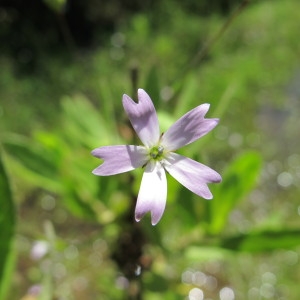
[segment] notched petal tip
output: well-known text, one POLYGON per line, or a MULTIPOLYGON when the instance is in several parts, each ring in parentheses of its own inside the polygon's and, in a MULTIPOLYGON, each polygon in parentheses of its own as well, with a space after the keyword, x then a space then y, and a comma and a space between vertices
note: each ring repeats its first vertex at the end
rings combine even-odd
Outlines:
POLYGON ((105 146, 94 150, 95 156, 103 161, 92 173, 101 176, 106 176, 118 174, 133 170, 142 166, 146 163, 148 159, 147 155, 147 151, 144 147, 140 146, 128 145, 116 145, 112 146, 105 146))
POLYGON ((213 181, 210 182, 214 183, 218 183, 222 182, 222 178, 220 174, 217 173, 215 178, 211 180, 213 181))
POLYGON ((102 176, 102 174, 103 173, 99 172, 99 166, 93 170, 92 171, 91 173, 94 175, 98 176, 102 176))
POLYGON ((175 178, 179 182, 188 189, 205 199, 212 199, 212 194, 207 184, 221 181, 221 176, 214 170, 198 162, 186 157, 180 155, 175 153, 170 153, 168 159, 169 164, 164 164, 165 169, 169 172, 169 174, 175 178))
POLYGON ((136 222, 140 222, 142 218, 142 216, 139 216, 135 215, 135 220, 136 222))
POLYGON ((207 179, 207 183, 220 183, 222 180, 222 178, 220 174, 219 173, 212 169, 210 169, 210 174, 208 178, 207 176, 208 181, 207 179))
POLYGON ((159 129, 159 125, 157 116, 155 108, 151 99, 149 95, 143 90, 139 88, 138 93, 138 101, 136 102, 126 95, 127 94, 123 95, 123 101, 122 99, 124 109, 126 112, 134 129, 142 142, 145 146, 150 147, 154 145, 158 142, 160 134, 159 129))
POLYGON ((138 100, 139 99, 142 97, 149 97, 150 99, 150 97, 144 89, 139 88, 137 92, 138 96, 138 100))
POLYGON ((213 118, 213 119, 216 123, 217 125, 219 123, 220 119, 218 118, 213 118))
POLYGON ((211 194, 204 195, 204 193, 201 197, 206 200, 212 200, 213 198, 213 196, 211 192, 209 193, 211 194))
POLYGON ((151 213, 151 225, 153 226, 157 225, 160 220, 162 216, 161 216, 158 218, 152 215, 154 214, 150 211, 147 212, 140 215, 136 214, 135 216, 135 220, 136 222, 140 222, 143 217, 148 213, 151 213))
POLYGON ((94 149, 90 152, 92 156, 93 155, 94 157, 101 158, 98 153, 99 148, 95 148, 97 149, 94 149))
POLYGON ((200 107, 204 110, 202 111, 205 111, 206 114, 210 107, 210 104, 208 103, 204 103, 198 106, 200 107))
POLYGON ((218 123, 220 119, 214 118, 205 118, 205 116, 208 111, 210 104, 201 104, 188 112, 175 122, 164 134, 161 139, 161 143, 170 151, 174 151, 178 149, 195 141, 205 135, 213 129, 218 123))
POLYGON ((153 221, 155 220, 151 220, 151 224, 152 226, 156 226, 160 220, 161 219, 157 220, 153 221))
POLYGON ((131 102, 136 103, 131 97, 126 94, 123 94, 122 99, 123 105, 125 101, 125 104, 127 102, 131 102))

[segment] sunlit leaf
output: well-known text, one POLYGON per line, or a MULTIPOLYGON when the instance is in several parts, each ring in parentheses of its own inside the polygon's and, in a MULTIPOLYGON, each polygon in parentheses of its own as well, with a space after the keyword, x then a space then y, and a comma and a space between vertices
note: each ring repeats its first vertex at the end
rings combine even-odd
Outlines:
POLYGON ((190 246, 184 251, 184 255, 187 260, 191 262, 206 262, 212 260, 219 260, 224 259, 228 254, 229 256, 230 252, 224 249, 218 247, 198 246, 190 246))
POLYGON ((193 75, 187 77, 178 98, 178 102, 175 109, 176 109, 174 113, 176 117, 180 117, 186 113, 191 109, 194 108, 196 102, 199 105, 205 102, 205 100, 198 97, 199 93, 198 91, 199 89, 199 82, 196 78, 194 74, 191 74, 193 75))
POLYGON ((208 203, 210 211, 210 218, 209 231, 214 234, 219 233, 223 228, 226 223, 228 216, 231 211, 253 187, 255 184, 261 168, 262 158, 257 152, 246 152, 235 159, 228 167, 222 175, 223 181, 218 185, 212 186, 214 199, 208 203))
POLYGON ((37 143, 32 139, 17 135, 10 135, 5 139, 3 144, 9 155, 13 157, 16 160, 22 163, 22 165, 33 172, 34 172, 48 178, 55 178, 57 174, 57 167, 59 164, 59 159, 56 154, 41 145, 37 143))
POLYGON ((221 247, 228 249, 237 251, 256 252, 260 252, 276 250, 281 249, 289 249, 294 248, 300 246, 300 229, 294 229, 292 230, 285 230, 271 231, 271 230, 247 234, 243 234, 225 239, 221 242, 221 247))
POLYGON ((61 116, 63 125, 63 130, 60 134, 67 140, 69 144, 77 146, 81 145, 91 149, 97 146, 103 145, 107 145, 113 142, 112 137, 116 134, 108 125, 109 123, 104 120, 100 111, 96 110, 94 106, 89 102, 87 98, 82 95, 78 95, 74 97, 64 97, 61 102, 63 111, 61 116))
POLYGON ((171 127, 176 120, 177 119, 173 117, 168 113, 164 111, 159 111, 157 112, 159 120, 159 121, 161 132, 164 132, 171 127))

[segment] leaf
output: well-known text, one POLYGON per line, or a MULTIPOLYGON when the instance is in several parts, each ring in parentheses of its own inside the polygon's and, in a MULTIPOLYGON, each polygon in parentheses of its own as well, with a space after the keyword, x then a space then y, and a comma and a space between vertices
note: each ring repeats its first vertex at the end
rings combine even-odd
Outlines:
MULTIPOLYGON (((66 140, 68 144, 75 147, 82 146, 86 147, 88 149, 92 149, 97 146, 110 144, 114 141, 115 133, 111 127, 110 129, 111 122, 104 120, 103 115, 89 102, 87 98, 82 95, 77 95, 73 97, 69 97, 65 96, 62 100, 61 104, 62 106, 62 119, 63 131, 58 133, 60 135, 66 140)), ((114 119, 113 114, 110 119, 114 119)), ((105 103, 103 106, 107 106, 105 103)))
POLYGON ((295 247, 300 246, 300 229, 292 229, 290 230, 284 230, 280 231, 270 230, 264 231, 248 234, 240 234, 240 235, 224 239, 221 243, 220 247, 236 251, 255 252, 260 252, 276 250, 281 249, 290 249, 295 247))
POLYGON ((227 250, 223 248, 211 246, 189 246, 184 252, 184 257, 190 262, 198 262, 196 263, 203 262, 221 260, 223 259, 231 253, 227 250))
POLYGON ((4 299, 7 291, 10 284, 10 279, 12 274, 12 270, 14 265, 14 260, 13 245, 15 225, 15 210, 10 186, 8 177, 3 164, 0 150, 0 208, 1 206, 0 213, 0 274, 0 299, 4 299))
POLYGON ((157 113, 159 121, 161 132, 165 132, 166 131, 170 128, 172 124, 174 124, 176 120, 173 116, 166 112, 162 110, 159 110, 157 113))
POLYGON ((151 98, 157 110, 160 106, 160 91, 158 74, 156 66, 152 66, 152 67, 148 73, 145 84, 145 89, 151 98))
POLYGON ((145 277, 145 283, 147 287, 147 290, 151 291, 160 292, 162 293, 168 289, 168 282, 165 277, 162 276, 158 274, 152 273, 150 277, 149 275, 145 277))
POLYGON ((177 118, 183 115, 193 108, 195 103, 199 101, 199 103, 203 103, 204 102, 200 100, 202 99, 198 99, 199 91, 199 82, 197 78, 193 75, 191 75, 187 77, 187 78, 180 93, 177 105, 176 105, 174 114, 177 118))
POLYGON ((14 157, 14 159, 22 163, 22 165, 32 172, 39 174, 47 178, 56 178, 57 174, 57 167, 60 161, 56 154, 41 145, 37 144, 34 140, 21 136, 15 135, 9 135, 4 141, 3 143, 6 149, 10 156, 14 157))
POLYGON ((87 199, 87 201, 79 194, 80 190, 77 187, 73 182, 68 182, 66 179, 64 182, 65 186, 65 191, 63 195, 63 202, 70 212, 77 217, 92 221, 96 220, 96 214, 92 207, 92 202, 90 198, 87 199))
POLYGON ((210 211, 209 230, 213 235, 221 232, 227 220, 228 216, 231 211, 245 196, 253 187, 255 184, 260 171, 262 162, 261 157, 258 153, 251 151, 244 153, 235 159, 228 167, 226 171, 222 174, 223 180, 221 184, 210 187, 212 188, 214 199, 207 204, 210 211))

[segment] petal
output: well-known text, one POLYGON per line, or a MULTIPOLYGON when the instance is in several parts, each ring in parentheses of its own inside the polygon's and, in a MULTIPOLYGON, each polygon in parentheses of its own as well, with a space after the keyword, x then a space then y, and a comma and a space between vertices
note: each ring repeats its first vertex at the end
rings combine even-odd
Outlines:
POLYGON ((105 176, 117 174, 129 171, 142 166, 147 163, 148 157, 148 152, 146 148, 142 146, 124 145, 118 145, 114 146, 106 146, 99 148, 97 148, 92 151, 92 155, 96 157, 105 160, 100 166, 93 170, 93 174, 101 176, 105 176))
POLYGON ((162 216, 165 208, 167 195, 167 184, 165 171, 160 163, 149 162, 146 167, 142 180, 136 206, 135 215, 136 221, 140 221, 143 216, 148 212, 151 212, 151 219, 152 225, 156 225, 158 223, 162 216))
POLYGON ((219 119, 205 119, 204 117, 208 110, 210 105, 208 104, 202 104, 187 113, 178 120, 166 131, 162 137, 161 143, 166 150, 173 151, 193 142, 201 137, 213 129, 218 123, 219 119))
POLYGON ((156 111, 152 102, 150 98, 144 90, 140 89, 138 91, 138 103, 134 102, 129 96, 123 94, 123 106, 128 116, 133 127, 143 144, 148 147, 151 147, 157 144, 160 136, 159 125, 157 116, 156 111))
POLYGON ((175 153, 170 153, 167 159, 164 159, 168 162, 164 164, 165 169, 178 181, 184 186, 196 194, 206 199, 212 199, 212 195, 206 183, 216 183, 221 181, 221 176, 215 171, 208 167, 193 160, 175 153))

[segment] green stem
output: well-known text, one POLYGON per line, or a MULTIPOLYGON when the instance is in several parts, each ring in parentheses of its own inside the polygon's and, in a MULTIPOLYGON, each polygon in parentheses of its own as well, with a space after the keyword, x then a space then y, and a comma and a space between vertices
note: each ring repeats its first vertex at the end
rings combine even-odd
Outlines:
POLYGON ((186 67, 181 70, 180 75, 175 78, 171 83, 171 84, 177 81, 178 78, 183 78, 189 70, 201 62, 204 58, 209 52, 213 46, 221 37, 227 29, 233 22, 236 17, 241 13, 250 2, 252 0, 244 0, 233 12, 228 18, 222 26, 211 39, 206 42, 203 47, 202 46, 199 50, 189 63, 188 63, 186 67))

